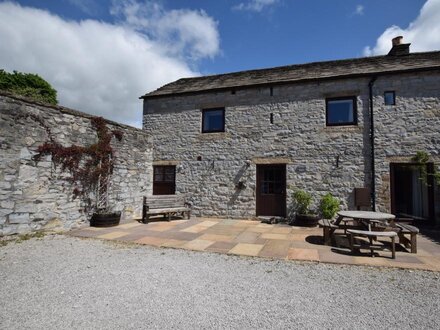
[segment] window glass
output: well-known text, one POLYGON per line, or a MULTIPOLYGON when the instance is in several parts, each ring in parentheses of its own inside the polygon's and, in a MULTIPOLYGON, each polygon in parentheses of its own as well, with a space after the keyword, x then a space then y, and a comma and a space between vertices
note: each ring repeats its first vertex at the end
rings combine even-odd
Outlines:
POLYGON ((384 99, 385 105, 395 105, 395 92, 393 91, 388 91, 384 93, 384 99))
POLYGON ((203 110, 203 117, 202 132, 223 132, 224 130, 224 114, 225 112, 223 108, 219 109, 207 109, 203 110))
POLYGON ((348 125, 357 123, 356 112, 355 98, 343 98, 339 99, 327 99, 327 125, 348 125))

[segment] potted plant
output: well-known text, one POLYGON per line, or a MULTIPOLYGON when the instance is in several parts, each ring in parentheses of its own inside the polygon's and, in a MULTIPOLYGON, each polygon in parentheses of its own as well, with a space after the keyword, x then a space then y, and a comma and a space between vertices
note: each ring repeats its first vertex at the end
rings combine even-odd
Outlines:
POLYGON ((317 225, 319 218, 316 213, 309 209, 312 202, 312 198, 311 194, 306 192, 302 190, 297 190, 292 194, 292 198, 294 203, 294 209, 296 214, 294 224, 301 226, 308 226, 312 227, 317 225))
POLYGON ((322 197, 320 201, 319 208, 321 214, 324 219, 332 219, 339 210, 340 206, 340 202, 337 198, 333 197, 331 193, 327 193, 322 197))

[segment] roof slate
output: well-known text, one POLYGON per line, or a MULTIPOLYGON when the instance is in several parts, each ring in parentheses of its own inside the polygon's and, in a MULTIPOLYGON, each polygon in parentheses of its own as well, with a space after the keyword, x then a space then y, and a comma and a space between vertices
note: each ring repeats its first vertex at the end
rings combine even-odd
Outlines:
POLYGON ((183 78, 165 85, 154 91, 146 94, 140 98, 147 98, 199 92, 213 90, 233 88, 247 87, 259 85, 277 84, 312 80, 338 78, 354 76, 372 75, 383 73, 392 73, 424 69, 433 69, 440 68, 440 51, 433 52, 413 53, 407 55, 399 56, 393 56, 389 55, 381 56, 319 62, 245 71, 189 78, 183 78))

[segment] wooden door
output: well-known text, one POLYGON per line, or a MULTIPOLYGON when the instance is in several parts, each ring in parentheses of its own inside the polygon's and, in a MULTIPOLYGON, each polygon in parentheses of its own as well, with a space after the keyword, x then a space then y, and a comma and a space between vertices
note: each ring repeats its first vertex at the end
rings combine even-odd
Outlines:
POLYGON ((256 206, 256 216, 277 216, 286 217, 286 164, 271 164, 269 165, 257 165, 256 206))
POLYGON ((153 182, 153 195, 168 195, 175 194, 175 172, 176 166, 153 166, 154 175, 153 182))

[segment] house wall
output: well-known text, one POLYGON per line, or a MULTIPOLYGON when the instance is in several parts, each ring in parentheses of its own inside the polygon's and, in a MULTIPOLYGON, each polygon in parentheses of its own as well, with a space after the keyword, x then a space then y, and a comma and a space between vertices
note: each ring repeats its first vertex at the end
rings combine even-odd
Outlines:
MULTIPOLYGON (((439 172, 440 158, 440 72, 435 71, 416 74, 379 77, 374 86, 375 130, 376 159, 377 197, 377 206, 380 210, 391 211, 390 188, 390 163, 397 162, 411 162, 411 158, 419 151, 424 151, 428 153, 439 172), (383 105, 383 91, 394 90, 396 94, 396 105, 392 106, 383 105)), ((436 215, 436 221, 440 222, 440 194, 435 195, 436 215)))
MULTIPOLYGON (((68 229, 88 220, 88 216, 83 211, 83 204, 72 196, 72 187, 63 179, 66 175, 53 167, 49 155, 38 162, 31 160, 37 148, 47 141, 48 135, 44 127, 33 119, 25 116, 31 113, 39 118, 51 131, 56 141, 65 146, 73 144, 88 145, 96 142, 96 132, 91 126, 90 120, 91 116, 72 110, 60 107, 47 106, 31 102, 6 94, 0 94, 0 236, 18 233, 23 233, 44 228, 68 229)), ((110 204, 114 210, 123 211, 123 219, 141 216, 143 195, 150 194, 152 189, 151 178, 152 146, 150 136, 141 130, 112 122, 108 122, 109 129, 118 129, 124 133, 122 141, 112 140, 112 146, 115 152, 116 161, 109 193, 110 204)))
MULTIPOLYGON (((313 82, 274 86, 272 97, 269 87, 235 89, 235 95, 230 91, 208 92, 189 95, 144 99, 144 130, 154 137, 154 161, 158 164, 177 164, 176 187, 178 192, 191 194, 195 214, 207 216, 250 218, 255 216, 256 167, 259 162, 287 163, 288 209, 291 203, 290 193, 299 187, 314 194, 315 205, 323 194, 330 192, 341 200, 343 208, 354 208, 353 189, 357 187, 369 187, 371 182, 369 128, 369 78, 351 79, 313 82), (357 96, 358 126, 326 127, 326 97, 357 96), (225 107, 225 133, 201 133, 201 108, 225 107), (246 188, 241 190, 234 188, 239 180, 246 182, 246 188), (270 113, 274 115, 274 123, 270 123, 270 113)), ((379 210, 390 211, 389 190, 389 162, 398 157, 408 160, 418 150, 425 150, 438 157, 438 142, 440 138, 439 97, 440 76, 438 72, 394 75, 378 78, 374 88, 374 98, 376 131, 377 202, 379 210), (383 94, 384 90, 396 90, 398 105, 391 107, 383 106, 383 94)))

